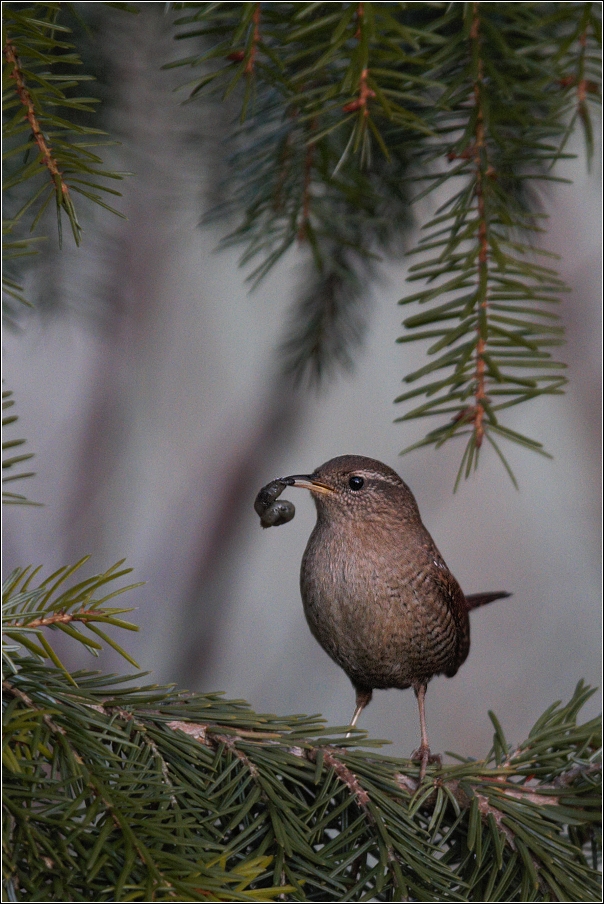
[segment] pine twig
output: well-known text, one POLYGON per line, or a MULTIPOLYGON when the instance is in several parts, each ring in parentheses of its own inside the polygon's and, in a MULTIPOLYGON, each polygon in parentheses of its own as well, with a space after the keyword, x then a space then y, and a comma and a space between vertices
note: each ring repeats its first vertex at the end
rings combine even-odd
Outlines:
POLYGON ((63 178, 51 147, 44 136, 37 117, 33 100, 27 87, 15 48, 11 41, 7 38, 5 42, 3 52, 8 63, 12 65, 12 70, 9 77, 15 81, 17 93, 25 109, 25 116, 30 125, 34 140, 39 150, 42 163, 48 170, 52 183, 65 197, 69 197, 69 189, 63 178))

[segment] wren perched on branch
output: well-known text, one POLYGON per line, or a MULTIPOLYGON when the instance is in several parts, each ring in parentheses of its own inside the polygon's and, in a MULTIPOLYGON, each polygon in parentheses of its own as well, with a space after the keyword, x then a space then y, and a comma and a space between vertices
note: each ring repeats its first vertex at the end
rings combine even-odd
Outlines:
POLYGON ((452 678, 468 656, 470 644, 469 610, 510 594, 503 592, 464 595, 422 522, 414 496, 396 472, 379 461, 360 456, 346 455, 329 460, 309 475, 295 475, 277 479, 260 490, 254 505, 264 527, 282 524, 292 519, 296 510, 291 503, 277 498, 287 485, 309 489, 317 507, 317 519, 302 560, 300 582, 305 615, 311 631, 326 652, 347 674, 356 690, 356 706, 350 727, 354 727, 364 707, 371 701, 373 689, 414 688, 419 707, 421 743, 413 758, 420 761, 420 781, 431 758, 425 719, 425 697, 428 681, 438 673, 452 678))

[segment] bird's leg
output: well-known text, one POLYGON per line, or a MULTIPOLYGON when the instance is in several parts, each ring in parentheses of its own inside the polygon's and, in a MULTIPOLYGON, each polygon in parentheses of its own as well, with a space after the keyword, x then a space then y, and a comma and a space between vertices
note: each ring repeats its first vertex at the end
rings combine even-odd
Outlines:
POLYGON ((439 755, 431 755, 427 733, 425 714, 425 698, 427 687, 427 683, 419 683, 413 684, 418 703, 420 721, 421 741, 420 746, 412 755, 412 759, 420 761, 420 768, 419 781, 422 782, 425 776, 428 763, 433 762, 440 763, 441 759, 439 755))
MULTIPOLYGON (((356 688, 356 704, 353 716, 350 725, 350 729, 354 728, 359 717, 363 709, 368 705, 372 698, 372 690, 363 690, 356 688)), ((346 733, 346 737, 350 737, 351 733, 350 731, 346 733)))

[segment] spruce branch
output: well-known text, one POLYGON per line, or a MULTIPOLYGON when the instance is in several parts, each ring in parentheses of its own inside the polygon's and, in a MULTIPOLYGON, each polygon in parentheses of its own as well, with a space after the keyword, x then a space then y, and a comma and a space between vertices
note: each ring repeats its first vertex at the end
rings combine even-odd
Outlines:
POLYGON ((14 306, 11 302, 17 302, 17 306, 32 307, 31 303, 26 298, 17 267, 15 262, 24 257, 30 257, 38 253, 38 247, 41 237, 31 238, 10 239, 13 223, 3 223, 2 259, 3 268, 2 279, 2 290, 5 301, 3 308, 3 316, 5 321, 12 326, 16 326, 16 319, 13 312, 14 306))
MULTIPOLYGON (((96 150, 109 144, 103 131, 90 125, 99 98, 82 95, 79 88, 93 77, 79 71, 82 61, 70 39, 71 31, 64 21, 70 13, 70 5, 47 2, 29 4, 3 4, 3 188, 5 199, 4 235, 12 237, 4 246, 10 260, 20 253, 36 253, 34 233, 46 210, 55 204, 58 237, 61 244, 63 219, 66 215, 76 246, 81 243, 82 229, 74 201, 76 195, 121 216, 105 199, 121 195, 109 183, 121 180, 125 174, 107 168, 96 150)), ((20 279, 11 274, 4 284, 7 309, 10 313, 10 298, 24 302, 20 279)))
POLYGON ((6 878, 21 899, 74 900, 146 899, 227 900, 362 900, 372 895, 376 900, 527 900, 599 900, 597 864, 589 865, 584 852, 599 821, 598 720, 579 725, 576 716, 592 691, 580 683, 567 705, 554 704, 538 721, 525 742, 511 749, 496 719, 493 748, 485 759, 431 768, 420 785, 416 763, 375 754, 361 732, 344 739, 345 729, 328 729, 314 717, 256 715, 243 702, 156 687, 136 688, 90 673, 76 673, 71 685, 64 673, 31 657, 19 660, 17 672, 5 681, 6 878))
POLYGON ((427 352, 435 360, 405 377, 405 382, 421 384, 397 397, 398 403, 425 398, 398 420, 449 416, 443 423, 405 451, 430 444, 438 446, 458 435, 467 439, 455 487, 476 468, 485 437, 502 461, 515 485, 515 479, 498 442, 502 438, 547 455, 540 443, 509 428, 501 420, 501 411, 546 394, 560 394, 564 388, 563 364, 553 359, 550 349, 563 341, 555 313, 547 310, 567 288, 552 268, 539 263, 545 253, 528 237, 542 234, 542 219, 535 194, 526 185, 553 178, 548 167, 560 156, 559 143, 564 140, 564 98, 559 87, 560 68, 551 48, 551 23, 538 11, 519 10, 509 17, 482 3, 472 3, 465 11, 466 37, 458 41, 455 54, 448 54, 439 75, 450 86, 437 113, 439 139, 426 149, 425 160, 447 169, 432 176, 426 193, 452 180, 463 182, 460 188, 438 209, 417 249, 424 259, 410 269, 409 279, 426 281, 428 287, 401 300, 401 304, 418 303, 428 309, 403 321, 408 333, 398 341, 432 340, 427 352), (502 94, 501 72, 509 73, 509 83, 502 94))
POLYGON ((245 72, 248 76, 253 74, 254 70, 254 65, 257 52, 261 37, 260 33, 261 3, 255 2, 252 17, 253 26, 251 34, 251 42, 249 54, 245 64, 245 72))
MULTIPOLYGON (((493 747, 484 760, 432 767, 421 782, 417 762, 380 756, 371 749, 382 744, 345 728, 327 729, 316 717, 256 715, 245 703, 153 686, 133 687, 121 679, 81 671, 70 675, 30 650, 28 655, 11 655, 11 674, 4 680, 5 790, 5 884, 9 894, 21 900, 174 900, 322 900, 409 899, 468 900, 597 900, 599 881, 596 862, 589 866, 585 850, 599 821, 599 721, 577 724, 577 714, 593 691, 580 682, 569 704, 550 706, 521 745, 510 746, 495 715, 493 747)), ((35 631, 65 623, 55 616, 87 602, 88 610, 106 613, 103 603, 120 589, 91 602, 92 593, 122 574, 119 565, 60 594, 79 605, 57 609, 57 591, 82 564, 58 572, 39 585, 35 605, 24 606, 23 595, 36 574, 14 574, 7 592, 13 601, 8 623, 35 631)))
POLYGON ((254 287, 295 246, 309 249, 308 290, 295 301, 281 349, 284 366, 299 379, 309 374, 313 382, 354 361, 362 341, 369 292, 381 256, 401 249, 410 217, 410 188, 428 182, 416 199, 438 190, 445 196, 415 250, 422 262, 410 268, 409 278, 425 287, 401 300, 425 308, 405 320, 402 342, 430 340, 427 365, 404 377, 413 386, 396 400, 414 404, 400 420, 435 417, 441 424, 412 446, 439 445, 461 436, 465 442, 456 484, 472 473, 487 442, 516 482, 501 446, 502 439, 546 455, 541 443, 510 428, 506 409, 565 389, 564 364, 551 354, 564 335, 552 307, 567 290, 540 245, 544 220, 537 186, 559 178, 553 170, 579 120, 583 123, 589 160, 593 144, 589 102, 599 97, 600 8, 593 4, 382 4, 366 3, 179 4, 177 40, 199 42, 194 52, 173 64, 192 69, 189 101, 203 94, 232 105, 240 123, 228 134, 229 172, 224 198, 211 216, 235 221, 222 245, 242 245, 241 265, 255 264, 248 278, 254 287))
POLYGON ((19 438, 8 439, 4 431, 18 420, 18 416, 13 413, 5 415, 4 411, 14 407, 15 401, 12 397, 13 393, 9 390, 2 390, 2 427, 3 431, 2 448, 2 486, 2 504, 23 504, 34 505, 38 504, 28 500, 26 496, 4 489, 4 484, 18 480, 22 480, 34 476, 34 472, 26 472, 17 467, 34 457, 34 453, 29 452, 12 455, 12 450, 23 446, 27 440, 19 438))
POLYGON ((32 589, 36 572, 26 569, 13 573, 6 586, 5 615, 10 640, 20 632, 22 652, 9 650, 10 671, 3 682, 4 776, 4 879, 7 896, 20 900, 209 900, 224 901, 403 900, 598 900, 600 799, 599 719, 579 724, 576 717, 593 691, 580 681, 569 703, 549 706, 521 745, 510 746, 495 715, 493 746, 485 758, 429 767, 423 781, 416 761, 387 757, 376 751, 383 743, 349 727, 329 728, 316 716, 257 715, 244 701, 226 700, 219 694, 192 694, 169 687, 132 686, 132 679, 81 671, 69 674, 23 640, 26 633, 70 627, 87 614, 130 629, 105 603, 124 588, 111 591, 107 586, 127 572, 118 564, 104 573, 63 589, 82 562, 60 570, 32 589))
POLYGON ((568 118, 568 125, 561 146, 561 151, 573 132, 577 122, 581 122, 589 167, 593 157, 594 145, 593 129, 589 107, 599 110, 601 106, 601 57, 602 35, 601 18, 593 3, 581 3, 581 12, 562 46, 561 52, 568 72, 562 73, 560 79, 560 88, 567 92, 570 98, 570 114, 568 118))
POLYGON ((31 94, 26 86, 23 73, 14 44, 7 38, 4 44, 3 52, 10 69, 9 78, 14 80, 18 96, 24 108, 24 114, 31 128, 32 137, 39 150, 41 162, 48 170, 51 180, 62 197, 61 206, 66 206, 70 203, 68 187, 63 178, 56 159, 53 155, 52 149, 43 134, 36 114, 33 100, 31 94))
POLYGON ((388 120, 407 123, 405 127, 429 132, 407 97, 402 104, 400 91, 413 84, 415 76, 381 70, 379 85, 371 67, 374 54, 384 53, 401 26, 384 4, 342 5, 341 16, 325 4, 262 4, 261 55, 254 65, 253 104, 246 75, 251 57, 252 28, 249 4, 187 4, 177 22, 177 39, 203 39, 203 50, 174 64, 201 69, 203 74, 188 85, 191 100, 203 91, 215 98, 227 98, 239 112, 240 124, 229 137, 229 176, 223 203, 216 206, 207 219, 236 217, 240 223, 225 236, 222 247, 243 243, 242 264, 256 263, 248 278, 254 288, 292 247, 307 248, 309 260, 304 279, 312 288, 303 290, 294 304, 281 349, 285 369, 299 379, 309 377, 312 383, 352 362, 363 335, 371 262, 398 242, 398 233, 410 222, 406 188, 401 178, 406 163, 399 152, 388 152, 382 134, 388 120), (372 145, 382 149, 373 155, 372 145), (245 50, 240 49, 246 34, 245 50))
POLYGON ((133 609, 109 607, 105 604, 114 597, 139 585, 135 584, 117 588, 97 598, 97 592, 106 590, 106 585, 130 573, 131 569, 122 569, 123 559, 101 574, 86 578, 69 587, 63 586, 89 560, 87 555, 73 566, 59 569, 36 586, 32 584, 40 569, 26 568, 15 569, 6 580, 3 587, 2 608, 3 660, 13 674, 17 669, 14 658, 23 647, 40 660, 48 658, 69 677, 69 673, 48 640, 44 629, 58 630, 81 643, 96 656, 104 643, 110 645, 129 662, 136 666, 134 661, 101 627, 111 626, 137 631, 137 627, 119 617, 133 609), (94 636, 81 633, 84 627, 94 636))

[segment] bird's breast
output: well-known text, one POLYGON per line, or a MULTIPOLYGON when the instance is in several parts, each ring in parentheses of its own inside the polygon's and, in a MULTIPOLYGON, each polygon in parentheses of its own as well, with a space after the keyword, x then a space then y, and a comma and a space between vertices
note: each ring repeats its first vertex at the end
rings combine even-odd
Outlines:
MULTIPOLYGON (((415 544, 411 553, 405 548, 404 537, 386 535, 368 522, 361 534, 349 531, 343 540, 341 530, 330 531, 329 525, 317 524, 309 540, 301 565, 301 592, 306 619, 313 634, 326 651, 347 673, 355 685, 365 687, 408 687, 417 681, 426 681, 438 672, 454 673, 459 664, 460 626, 440 584, 440 559, 428 535, 424 553, 415 544)), ((456 583, 442 562, 446 572, 457 588, 456 583)))

